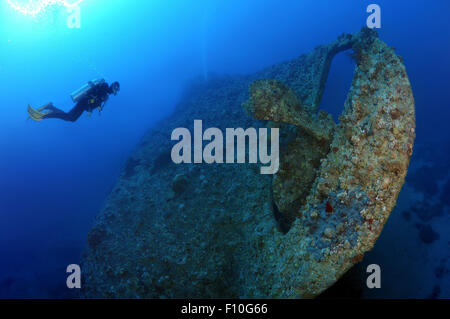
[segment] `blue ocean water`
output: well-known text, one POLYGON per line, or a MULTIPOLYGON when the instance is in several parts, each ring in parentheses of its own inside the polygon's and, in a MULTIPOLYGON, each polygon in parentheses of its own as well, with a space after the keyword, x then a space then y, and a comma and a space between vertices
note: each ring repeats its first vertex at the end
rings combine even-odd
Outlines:
MULTIPOLYGON (((193 78, 202 77, 206 80, 213 74, 245 74, 300 55, 319 44, 331 42, 341 34, 357 32, 367 22, 366 6, 374 1, 216 0, 187 1, 165 0, 85 0, 80 4, 81 28, 68 28, 67 21, 69 14, 64 6, 55 5, 32 17, 13 10, 9 0, 0 0, 0 110, 3 119, 0 131, 0 298, 61 298, 75 295, 65 287, 65 266, 78 263, 91 225, 130 154, 146 131, 172 111, 187 84, 193 78), (109 100, 102 114, 84 115, 74 124, 52 119, 37 123, 27 119, 26 105, 37 107, 51 101, 59 108, 68 110, 73 106, 69 94, 92 78, 121 82, 121 92, 109 100)), ((408 181, 416 191, 421 189, 422 203, 437 193, 429 188, 445 189, 448 168, 450 132, 448 128, 449 106, 448 94, 450 67, 450 25, 447 20, 450 7, 449 1, 386 1, 375 1, 382 8, 382 27, 379 31, 381 39, 396 48, 396 52, 403 57, 416 101, 417 129, 416 150, 411 164, 425 162, 432 172, 408 181)), ((433 297, 450 297, 450 291, 445 286, 450 242, 445 242, 445 232, 450 225, 447 203, 441 204, 441 214, 409 228, 404 226, 415 222, 404 217, 415 212, 408 205, 415 195, 404 191, 398 202, 408 209, 396 209, 386 228, 391 237, 382 236, 370 259, 387 260, 392 252, 386 251, 392 241, 406 253, 398 264, 385 266, 408 274, 399 285, 404 289, 386 288, 373 296, 378 297, 425 297, 440 289, 433 297), (428 264, 407 249, 433 221, 439 224, 440 238, 418 249, 433 253, 422 257, 434 261, 428 264), (433 290, 420 291, 421 283, 431 281, 433 290), (435 271, 442 263, 443 270, 437 276, 435 271)), ((337 118, 351 83, 353 67, 349 58, 340 53, 333 62, 322 105, 337 118)), ((416 208, 419 217, 432 208, 416 208)))

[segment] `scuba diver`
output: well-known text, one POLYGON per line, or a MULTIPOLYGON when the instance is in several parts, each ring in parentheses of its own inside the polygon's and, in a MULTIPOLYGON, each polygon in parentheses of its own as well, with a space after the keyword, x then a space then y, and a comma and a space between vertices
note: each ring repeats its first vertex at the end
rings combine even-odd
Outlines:
POLYGON ((117 95, 120 89, 120 85, 119 82, 115 82, 109 85, 102 79, 99 79, 90 81, 78 90, 71 94, 71 98, 76 104, 69 112, 65 112, 55 107, 51 102, 38 109, 34 109, 28 104, 28 113, 31 118, 36 121, 41 121, 44 119, 57 118, 66 121, 75 122, 82 114, 85 110, 91 114, 93 110, 97 109, 101 112, 106 102, 111 94, 117 95))

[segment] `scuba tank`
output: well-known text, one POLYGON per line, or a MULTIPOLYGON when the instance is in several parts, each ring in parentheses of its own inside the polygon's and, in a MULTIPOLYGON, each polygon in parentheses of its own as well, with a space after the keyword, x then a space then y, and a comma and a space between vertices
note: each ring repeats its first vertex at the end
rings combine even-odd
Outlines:
POLYGON ((74 103, 78 102, 81 98, 83 98, 88 91, 93 87, 101 83, 103 83, 106 81, 103 79, 95 79, 91 81, 90 81, 75 91, 70 95, 71 98, 74 103))

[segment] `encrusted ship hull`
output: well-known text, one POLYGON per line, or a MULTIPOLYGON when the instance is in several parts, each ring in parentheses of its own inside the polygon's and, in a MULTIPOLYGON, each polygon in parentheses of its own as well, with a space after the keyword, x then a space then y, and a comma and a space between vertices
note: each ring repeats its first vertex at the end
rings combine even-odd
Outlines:
POLYGON ((172 298, 194 297, 307 298, 316 296, 333 284, 374 245, 395 204, 406 174, 415 136, 415 114, 412 90, 401 58, 368 28, 354 35, 343 35, 331 44, 320 46, 296 59, 273 66, 253 75, 214 78, 207 82, 194 84, 177 107, 176 112, 149 132, 132 156, 89 234, 87 247, 82 266, 84 281, 82 292, 83 297, 172 298), (191 127, 194 119, 200 119, 209 127, 264 127, 269 124, 281 128, 280 172, 273 176, 260 174, 259 164, 172 164, 170 157, 172 129, 179 127, 191 127), (352 48, 356 64, 353 82, 337 125, 324 111, 317 113, 332 59, 337 53, 352 48))

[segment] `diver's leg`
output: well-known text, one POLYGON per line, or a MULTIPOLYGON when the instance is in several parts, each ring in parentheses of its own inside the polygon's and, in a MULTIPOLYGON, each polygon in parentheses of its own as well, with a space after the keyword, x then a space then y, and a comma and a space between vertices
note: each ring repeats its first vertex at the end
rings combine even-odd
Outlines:
POLYGON ((53 102, 50 102, 37 109, 37 111, 42 112, 42 111, 50 109, 54 107, 52 103, 53 102))
POLYGON ((78 104, 67 113, 68 115, 68 121, 74 122, 81 116, 85 109, 85 108, 78 104))
POLYGON ((38 109, 38 111, 49 110, 53 112, 60 112, 65 113, 65 112, 55 107, 51 101, 50 103, 49 103, 38 109))
POLYGON ((66 112, 60 111, 53 111, 46 114, 41 118, 44 119, 49 119, 54 118, 63 120, 68 121, 68 115, 66 112))
POLYGON ((51 112, 48 113, 43 116, 43 119, 56 118, 66 121, 75 122, 81 115, 84 111, 84 108, 80 105, 77 104, 74 108, 68 112, 67 113, 56 108, 57 107, 51 106, 50 108, 51 112))

